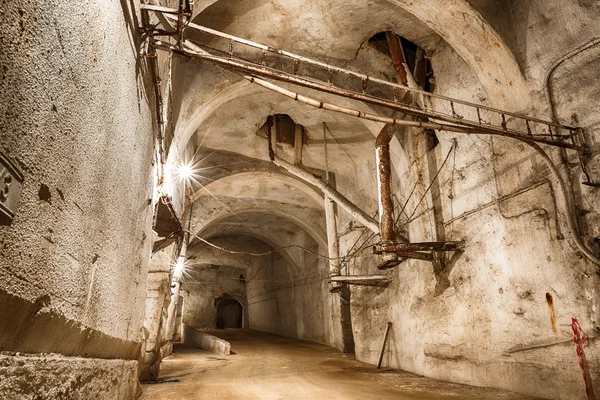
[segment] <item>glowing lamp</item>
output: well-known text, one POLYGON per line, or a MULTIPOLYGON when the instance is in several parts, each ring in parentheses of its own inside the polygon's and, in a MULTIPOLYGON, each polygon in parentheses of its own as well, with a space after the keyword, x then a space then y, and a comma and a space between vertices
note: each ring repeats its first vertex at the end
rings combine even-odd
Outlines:
POLYGON ((181 275, 184 270, 185 265, 184 260, 183 258, 179 258, 179 259, 175 265, 174 271, 176 275, 181 275))
POLYGON ((193 170, 191 165, 187 164, 182 164, 178 170, 178 174, 181 179, 186 179, 184 180, 190 179, 193 175, 193 170))

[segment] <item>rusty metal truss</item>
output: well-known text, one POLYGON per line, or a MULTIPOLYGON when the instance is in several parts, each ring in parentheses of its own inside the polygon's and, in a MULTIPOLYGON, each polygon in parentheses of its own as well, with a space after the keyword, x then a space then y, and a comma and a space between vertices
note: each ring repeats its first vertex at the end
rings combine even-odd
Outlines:
MULTIPOLYGON (((206 52, 201 54, 191 54, 180 41, 172 49, 205 61, 255 76, 281 81, 327 93, 336 95, 401 112, 419 119, 427 118, 432 121, 442 121, 470 133, 500 135, 534 143, 540 143, 578 151, 582 156, 588 153, 582 128, 560 124, 428 92, 356 72, 221 32, 187 21, 182 29, 190 29, 202 33, 202 42, 192 41, 206 52), (407 96, 413 99, 412 105, 406 103, 407 96)), ((178 10, 142 4, 142 9, 162 13, 164 22, 169 21, 175 25, 165 27, 167 32, 175 34, 179 19, 178 10)))

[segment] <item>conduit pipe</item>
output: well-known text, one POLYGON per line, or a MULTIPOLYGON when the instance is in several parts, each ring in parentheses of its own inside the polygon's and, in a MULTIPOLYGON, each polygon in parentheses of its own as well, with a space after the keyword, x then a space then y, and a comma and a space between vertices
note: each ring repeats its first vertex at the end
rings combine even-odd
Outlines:
MULTIPOLYGON (((383 117, 319 101, 293 92, 256 77, 248 76, 243 77, 251 82, 296 100, 315 107, 346 114, 361 118, 395 125, 428 128, 432 129, 470 133, 477 133, 476 129, 470 129, 443 124, 429 123, 414 121, 399 120, 394 118, 383 117)), ((541 147, 537 144, 526 140, 518 139, 530 145, 541 156, 543 160, 548 166, 557 181, 561 199, 560 203, 566 215, 567 224, 572 233, 576 245, 585 257, 595 264, 600 265, 600 259, 590 250, 586 246, 579 235, 575 224, 568 197, 566 186, 559 172, 553 162, 541 147)))
MULTIPOLYGON (((265 88, 306 104, 319 108, 377 122, 395 125, 458 132, 470 134, 483 133, 475 128, 468 128, 452 125, 426 122, 401 120, 364 112, 321 101, 296 93, 264 80, 253 76, 244 75, 243 78, 265 88)), ((590 250, 585 246, 576 229, 565 184, 557 168, 542 148, 536 143, 524 139, 513 137, 532 146, 548 166, 558 182, 558 190, 561 195, 561 203, 567 218, 567 224, 572 233, 575 243, 584 256, 594 263, 600 266, 600 259, 590 250)), ((289 172, 318 187, 324 186, 336 193, 339 197, 330 196, 334 201, 367 227, 375 233, 379 234, 377 222, 363 212, 347 199, 320 178, 299 167, 297 172, 304 176, 304 179, 290 170, 289 172), (354 209, 355 215, 348 210, 354 209)), ((186 45, 190 48, 186 51, 199 55, 209 54, 187 40, 186 45)), ((281 163, 286 163, 294 169, 294 165, 278 158, 281 163)))
MULTIPOLYGON (((450 132, 458 132, 472 134, 491 134, 514 138, 529 143, 538 142, 578 150, 578 146, 567 143, 558 143, 552 140, 539 137, 531 138, 521 137, 510 131, 495 129, 491 126, 486 127, 467 127, 463 125, 454 125, 452 120, 447 123, 438 123, 415 121, 409 121, 385 117, 356 110, 317 100, 291 91, 252 75, 242 75, 246 73, 255 74, 324 92, 393 109, 422 117, 430 117, 443 120, 449 118, 442 115, 430 115, 426 110, 397 103, 392 103, 372 97, 331 87, 293 76, 288 76, 280 72, 267 70, 266 68, 246 65, 235 60, 211 55, 190 41, 185 39, 184 46, 185 55, 196 57, 216 64, 231 72, 230 68, 240 72, 239 76, 247 80, 296 100, 316 107, 378 122, 427 129, 442 130, 450 132)), ((158 46, 169 48, 173 50, 173 47, 157 41, 158 46)), ((537 119, 527 118, 536 123, 537 119)), ((511 115, 506 111, 504 115, 511 115)))
POLYGON ((566 222, 569 229, 572 233, 573 240, 583 255, 596 265, 600 265, 600 259, 589 249, 587 247, 579 235, 576 225, 569 196, 566 185, 557 168, 548 155, 538 144, 527 142, 541 157, 548 167, 554 176, 555 180, 553 186, 559 194, 558 199, 561 206, 566 216, 566 222))
POLYGON ((277 156, 273 150, 271 126, 270 123, 268 128, 269 156, 272 162, 276 165, 302 180, 318 188, 327 196, 346 211, 353 217, 374 233, 379 234, 379 226, 377 222, 331 186, 321 177, 314 175, 304 168, 298 165, 295 165, 277 156))
POLYGON ((295 100, 315 107, 348 115, 360 118, 392 125, 404 126, 427 129, 441 130, 465 133, 482 133, 474 128, 466 128, 454 125, 405 120, 394 118, 384 117, 374 114, 364 112, 313 99, 313 98, 296 93, 262 79, 252 76, 245 75, 243 78, 251 82, 295 100))
MULTIPOLYGON (((386 125, 379 134, 376 139, 376 154, 377 176, 378 195, 379 217, 379 222, 381 242, 386 244, 390 244, 396 241, 395 235, 393 208, 393 202, 391 192, 391 169, 390 144, 394 134, 390 132, 389 125, 386 125)), ((397 253, 391 252, 381 253, 384 261, 378 268, 383 269, 390 268, 400 263, 397 253)))
MULTIPOLYGON (((343 283, 333 281, 333 278, 338 277, 341 275, 339 252, 339 243, 337 233, 337 214, 334 201, 326 194, 324 196, 324 203, 326 222, 328 249, 330 272, 330 277, 332 280, 330 283, 330 292, 334 293, 342 291, 343 283)), ((324 151, 326 171, 326 182, 330 183, 330 173, 328 163, 327 140, 327 127, 325 122, 323 122, 323 133, 324 151)))
MULTIPOLYGON (((341 275, 339 251, 339 245, 337 235, 337 225, 335 203, 326 193, 324 196, 324 203, 326 222, 327 236, 330 273, 331 278, 336 277, 341 275)), ((339 282, 331 282, 330 290, 332 293, 341 291, 343 285, 339 282)))

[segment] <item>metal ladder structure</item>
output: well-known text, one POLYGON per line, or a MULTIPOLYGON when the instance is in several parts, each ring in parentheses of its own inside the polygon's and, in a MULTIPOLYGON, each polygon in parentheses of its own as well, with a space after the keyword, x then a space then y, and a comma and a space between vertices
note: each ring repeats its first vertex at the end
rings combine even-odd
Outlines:
MULTIPOLYGON (((252 82, 262 82, 262 86, 270 88, 297 100, 304 98, 306 102, 320 108, 335 110, 324 106, 325 102, 316 100, 274 85, 261 79, 284 82, 321 92, 363 102, 375 106, 376 114, 369 114, 373 120, 407 125, 405 118, 415 121, 412 126, 432 126, 441 131, 503 136, 534 145, 538 143, 570 150, 577 151, 583 172, 587 175, 586 160, 590 154, 582 128, 566 125, 427 92, 419 88, 391 82, 231 35, 193 23, 189 19, 190 14, 180 6, 179 10, 160 6, 141 4, 143 10, 156 12, 164 29, 160 31, 150 32, 151 39, 150 46, 165 49, 211 63, 241 75, 252 82), (196 31, 200 40, 184 39, 184 32, 187 28, 196 31), (175 38, 175 44, 155 38, 161 35, 175 38), (397 118, 387 117, 394 112, 404 114, 397 118)), ((433 252, 462 251, 465 242, 391 243, 383 242, 373 247, 374 253, 396 252, 400 253, 417 252, 423 255, 423 259, 433 259, 433 252)), ((357 279, 363 282, 372 279, 380 282, 385 280, 382 275, 357 279)), ((354 110, 353 116, 364 117, 368 114, 354 110)), ((338 280, 348 281, 350 277, 334 277, 338 280)), ((594 182, 583 182, 596 187, 594 182)))
POLYGON ((192 43, 206 51, 200 54, 187 50, 181 40, 176 47, 156 40, 155 45, 169 48, 199 59, 250 75, 289 83, 367 103, 400 112, 418 118, 444 122, 458 132, 462 128, 468 133, 500 135, 528 142, 534 142, 574 150, 584 156, 589 154, 583 134, 583 129, 527 116, 424 91, 419 89, 391 82, 329 64, 221 32, 190 22, 179 23, 181 17, 176 9, 142 4, 141 8, 163 14, 163 21, 175 24, 165 27, 167 32, 178 33, 182 39, 184 29, 191 29, 201 33, 206 38, 201 42, 192 43), (407 96, 413 99, 412 105, 406 103, 407 96))

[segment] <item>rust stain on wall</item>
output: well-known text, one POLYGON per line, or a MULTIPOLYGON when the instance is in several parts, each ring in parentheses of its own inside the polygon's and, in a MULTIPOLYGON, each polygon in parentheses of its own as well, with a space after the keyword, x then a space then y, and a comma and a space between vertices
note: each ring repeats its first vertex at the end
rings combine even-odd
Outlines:
POLYGON ((550 293, 546 293, 546 302, 549 308, 551 324, 554 334, 557 334, 556 320, 556 316, 554 307, 553 298, 551 294, 550 293))

